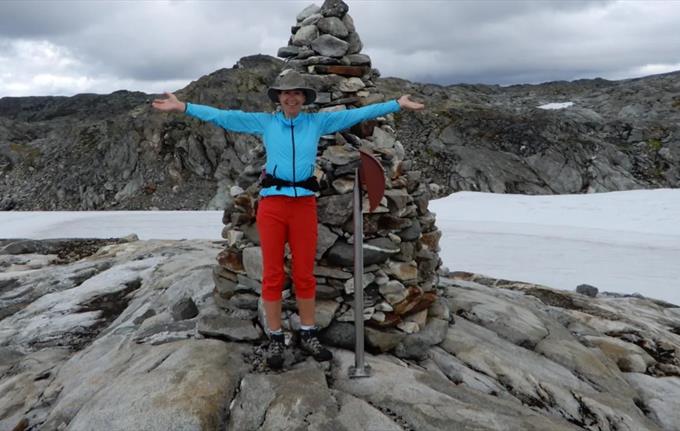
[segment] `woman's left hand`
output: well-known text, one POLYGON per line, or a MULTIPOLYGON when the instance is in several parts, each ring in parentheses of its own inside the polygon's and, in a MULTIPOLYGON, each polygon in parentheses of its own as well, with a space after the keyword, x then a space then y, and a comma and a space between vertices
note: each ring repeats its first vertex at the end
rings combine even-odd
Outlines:
POLYGON ((410 95, 406 94, 407 95, 402 95, 397 101, 401 107, 402 109, 415 110, 421 110, 425 108, 425 105, 421 103, 417 102, 414 101, 410 99, 410 95))

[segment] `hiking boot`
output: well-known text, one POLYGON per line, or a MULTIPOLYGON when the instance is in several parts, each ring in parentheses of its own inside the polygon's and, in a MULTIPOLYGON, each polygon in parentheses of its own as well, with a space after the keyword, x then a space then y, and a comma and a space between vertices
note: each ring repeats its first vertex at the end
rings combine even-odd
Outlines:
POLYGON ((278 370, 283 367, 284 359, 283 355, 285 346, 285 338, 283 333, 278 334, 270 334, 270 341, 267 348, 266 355, 266 360, 267 364, 271 369, 278 370))
POLYGON ((313 356, 318 361, 327 361, 332 359, 332 353, 322 345, 317 336, 317 332, 316 328, 308 330, 300 329, 300 345, 302 349, 313 356))

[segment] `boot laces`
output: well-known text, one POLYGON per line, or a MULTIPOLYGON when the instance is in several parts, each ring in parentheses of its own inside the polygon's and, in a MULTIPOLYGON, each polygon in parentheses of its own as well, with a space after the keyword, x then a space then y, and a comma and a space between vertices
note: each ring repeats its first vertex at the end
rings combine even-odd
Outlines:
POLYGON ((269 357, 276 356, 282 356, 284 351, 284 343, 276 337, 272 337, 270 341, 268 346, 267 351, 269 357))

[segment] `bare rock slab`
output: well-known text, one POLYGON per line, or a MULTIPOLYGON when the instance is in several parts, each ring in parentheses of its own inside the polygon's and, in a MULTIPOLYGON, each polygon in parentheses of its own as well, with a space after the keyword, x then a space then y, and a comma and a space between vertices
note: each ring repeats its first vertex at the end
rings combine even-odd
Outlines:
POLYGON ((47 422, 45 429, 54 429, 49 424, 69 423, 68 430, 79 431, 102 429, 117 431, 136 429, 165 431, 171 429, 196 430, 217 430, 224 419, 224 412, 239 382, 239 370, 244 370, 238 349, 216 340, 191 340, 161 346, 160 358, 150 351, 150 355, 140 355, 135 361, 137 365, 126 368, 121 374, 103 374, 98 382, 99 390, 91 394, 77 410, 71 410, 64 404, 53 413, 52 421, 47 422), (55 413, 77 412, 71 420, 59 420, 55 413))
POLYGON ((327 385, 324 373, 320 369, 304 368, 275 375, 249 374, 242 380, 239 393, 232 404, 227 429, 247 431, 265 430, 280 430, 325 429, 331 417, 337 415, 338 406, 327 385))
POLYGON ((238 318, 228 317, 223 314, 208 314, 200 317, 197 324, 197 331, 206 337, 223 339, 230 341, 254 341, 260 339, 263 335, 259 326, 254 325, 252 321, 239 319, 238 318))
POLYGON ((368 379, 349 379, 345 370, 354 363, 354 355, 349 352, 337 350, 333 352, 339 366, 333 368, 333 375, 336 388, 368 402, 382 411, 393 412, 393 420, 407 428, 428 431, 448 429, 475 429, 480 430, 519 429, 574 430, 578 428, 558 418, 541 415, 520 404, 490 396, 470 389, 464 386, 457 386, 445 379, 438 379, 423 371, 407 367, 405 363, 400 364, 384 356, 367 355, 366 361, 373 368, 373 376, 368 379))

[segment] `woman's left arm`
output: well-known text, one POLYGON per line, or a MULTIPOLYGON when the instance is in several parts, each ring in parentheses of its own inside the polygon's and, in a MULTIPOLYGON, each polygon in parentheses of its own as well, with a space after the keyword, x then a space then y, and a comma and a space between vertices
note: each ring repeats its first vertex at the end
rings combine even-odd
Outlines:
POLYGON ((391 113, 397 112, 401 109, 416 110, 420 110, 424 109, 424 104, 410 100, 409 95, 402 95, 399 99, 377 104, 370 105, 360 108, 334 112, 316 114, 321 118, 322 124, 322 134, 328 134, 343 130, 363 121, 391 113))

